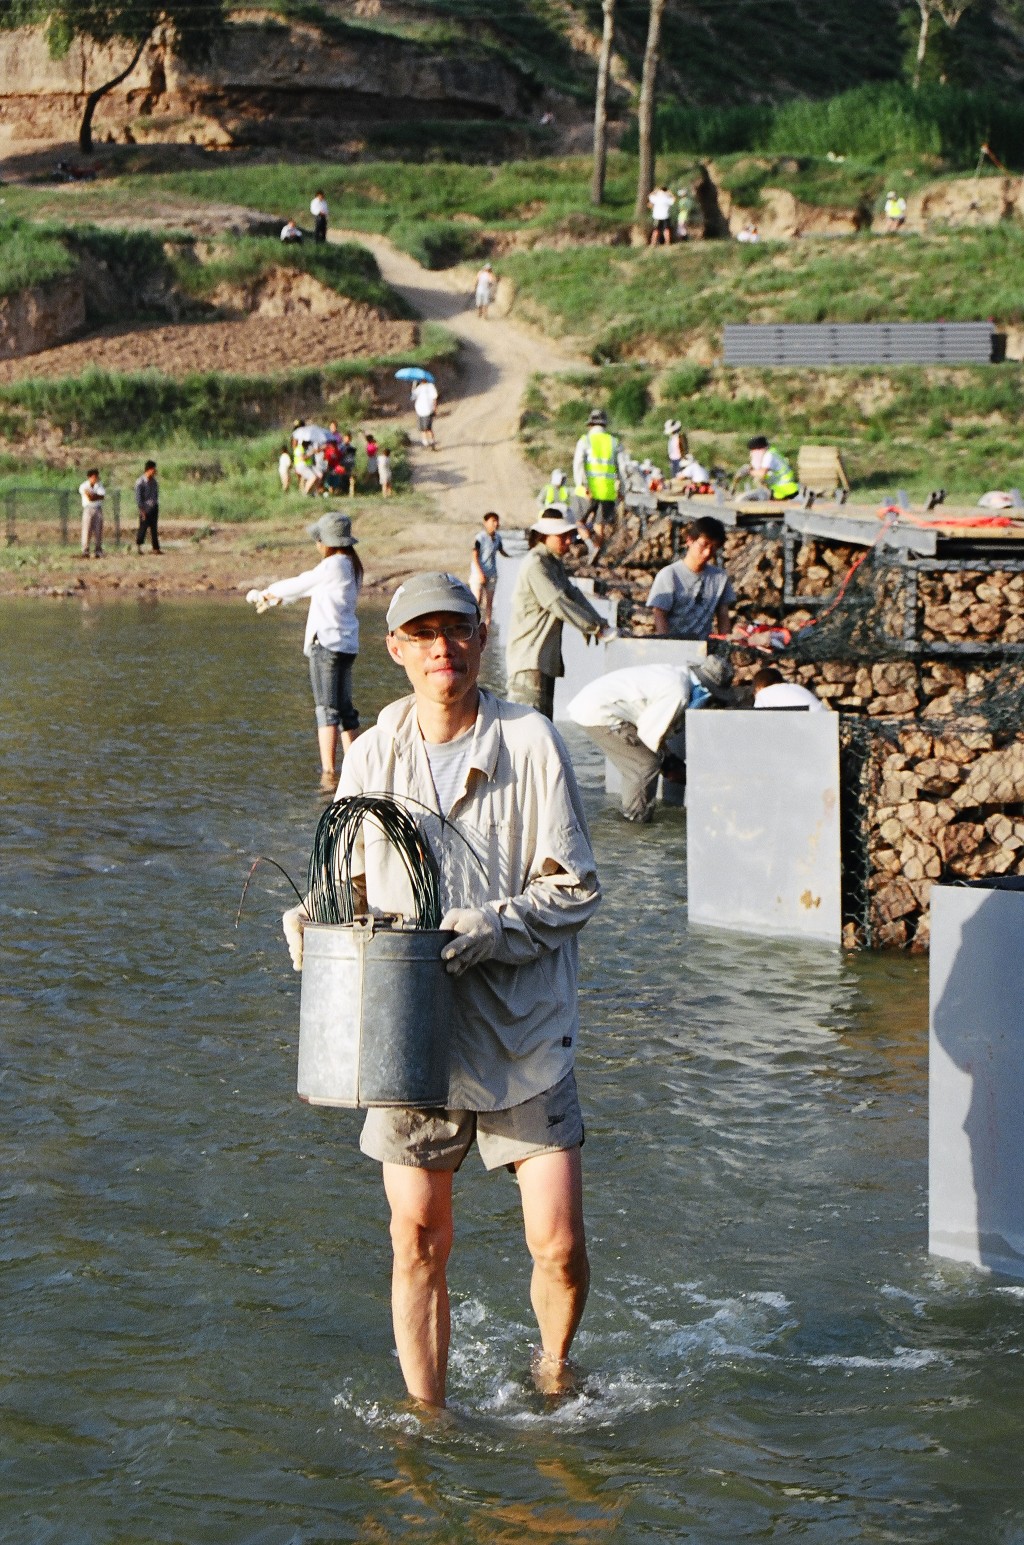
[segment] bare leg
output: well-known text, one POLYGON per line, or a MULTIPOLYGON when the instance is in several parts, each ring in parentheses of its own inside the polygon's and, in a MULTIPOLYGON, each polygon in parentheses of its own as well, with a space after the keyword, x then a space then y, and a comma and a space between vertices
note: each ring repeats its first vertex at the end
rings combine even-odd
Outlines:
POLYGON ((453 1236, 452 1201, 452 1173, 425 1170, 406 1165, 383 1163, 383 1180, 391 1212, 391 1236, 393 1249, 392 1306, 394 1330, 400 1365, 410 1396, 434 1407, 444 1406, 450 1330, 450 1313, 446 1274, 453 1236))
POLYGON ((338 738, 338 727, 334 725, 318 726, 318 741, 322 772, 333 775, 336 769, 336 758, 338 738))
POLYGON ((534 1156, 516 1166, 522 1202, 526 1240, 533 1262, 531 1300, 541 1333, 542 1358, 536 1372, 543 1387, 553 1393, 584 1311, 590 1283, 583 1214, 581 1152, 579 1148, 534 1156))
POLYGON ((343 753, 349 750, 360 732, 357 728, 356 730, 342 730, 340 736, 343 753))

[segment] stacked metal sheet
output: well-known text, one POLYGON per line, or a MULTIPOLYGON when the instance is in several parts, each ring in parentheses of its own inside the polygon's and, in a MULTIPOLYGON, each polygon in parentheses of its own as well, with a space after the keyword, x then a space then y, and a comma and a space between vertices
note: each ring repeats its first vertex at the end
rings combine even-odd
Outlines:
POLYGON ((924 365, 989 363, 993 361, 995 335, 992 322, 961 323, 769 324, 726 324, 724 331, 724 364, 732 366, 789 366, 924 365))

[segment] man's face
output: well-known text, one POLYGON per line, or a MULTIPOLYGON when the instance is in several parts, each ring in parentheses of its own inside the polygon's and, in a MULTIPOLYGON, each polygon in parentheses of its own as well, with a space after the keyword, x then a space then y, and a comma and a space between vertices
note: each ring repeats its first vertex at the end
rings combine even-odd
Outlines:
POLYGON ((155 466, 145 469, 145 474, 148 479, 155 479, 157 470, 155 466))
POLYGON ((482 652, 487 637, 485 625, 477 621, 471 637, 464 643, 450 638, 441 630, 475 623, 474 619, 463 614, 451 612, 433 612, 412 620, 387 635, 387 647, 392 659, 402 666, 417 697, 438 705, 455 706, 476 693, 482 652), (431 629, 438 635, 432 642, 424 642, 431 629))
POLYGON ((90 485, 95 486, 99 480, 97 473, 90 473, 88 476, 88 481, 90 485))
POLYGON ((549 535, 544 538, 545 546, 559 559, 564 558, 570 551, 575 538, 573 532, 549 535))
POLYGON ((706 535, 700 534, 687 544, 686 562, 693 570, 698 571, 709 563, 713 561, 718 551, 718 544, 706 535))
POLYGON ((484 519, 484 527, 488 534, 493 536, 499 528, 499 520, 493 517, 484 519))

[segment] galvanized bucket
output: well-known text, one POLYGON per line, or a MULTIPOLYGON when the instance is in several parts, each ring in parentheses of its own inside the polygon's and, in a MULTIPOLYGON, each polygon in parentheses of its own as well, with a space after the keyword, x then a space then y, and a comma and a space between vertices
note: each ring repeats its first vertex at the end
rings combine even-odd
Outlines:
POLYGON ((371 917, 345 925, 307 924, 304 932, 297 1087, 300 1098, 311 1104, 359 1108, 381 1106, 442 1107, 447 1105, 453 1013, 452 979, 440 958, 443 945, 455 936, 450 931, 418 930, 371 917))

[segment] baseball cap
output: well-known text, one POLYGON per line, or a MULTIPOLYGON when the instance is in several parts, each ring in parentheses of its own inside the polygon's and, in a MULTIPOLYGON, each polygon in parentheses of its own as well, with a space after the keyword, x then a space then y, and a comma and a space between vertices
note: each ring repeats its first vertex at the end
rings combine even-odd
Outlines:
POLYGON ((415 618, 434 612, 449 612, 478 618, 480 614, 477 603, 467 585, 455 576, 446 572, 431 571, 414 575, 397 589, 388 608, 386 619, 388 631, 392 632, 415 618))
POLYGON ((350 517, 337 512, 325 512, 319 519, 307 528, 309 536, 329 547, 354 546, 358 540, 352 534, 350 517))

